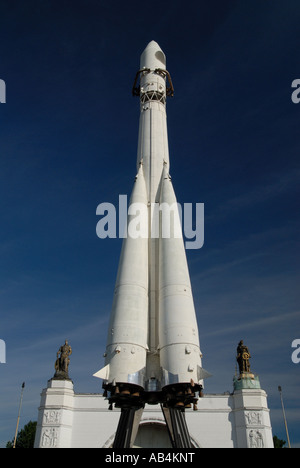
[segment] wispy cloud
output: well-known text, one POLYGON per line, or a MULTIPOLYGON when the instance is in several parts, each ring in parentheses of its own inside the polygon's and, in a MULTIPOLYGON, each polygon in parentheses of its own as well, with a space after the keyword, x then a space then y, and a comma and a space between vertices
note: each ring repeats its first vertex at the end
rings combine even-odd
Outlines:
POLYGON ((248 330, 252 330, 261 329, 265 327, 270 327, 271 325, 278 324, 281 322, 292 320, 293 321, 300 319, 300 311, 296 311, 281 315, 275 315, 248 321, 242 321, 235 325, 214 330, 211 331, 204 334, 203 335, 205 338, 226 335, 235 333, 240 332, 244 332, 248 330))
POLYGON ((285 173, 269 174, 269 180, 264 184, 259 185, 248 187, 250 186, 245 187, 245 191, 240 193, 236 196, 224 201, 221 206, 217 207, 214 212, 206 216, 207 221, 219 220, 230 215, 234 215, 237 211, 265 203, 277 197, 281 196, 285 193, 292 192, 299 188, 300 173, 300 169, 296 168, 285 173))

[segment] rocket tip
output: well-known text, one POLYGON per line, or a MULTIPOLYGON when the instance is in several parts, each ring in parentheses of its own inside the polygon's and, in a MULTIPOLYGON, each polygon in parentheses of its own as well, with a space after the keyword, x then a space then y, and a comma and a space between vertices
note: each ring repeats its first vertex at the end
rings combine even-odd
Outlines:
POLYGON ((156 41, 153 40, 148 43, 141 56, 141 68, 145 67, 146 68, 166 68, 166 59, 165 55, 159 45, 156 41))
POLYGON ((157 42, 153 40, 147 44, 147 45, 144 51, 144 52, 147 51, 155 54, 160 53, 164 55, 164 54, 161 48, 157 42))
POLYGON ((151 48, 149 47, 153 48, 153 47, 157 48, 161 50, 159 45, 156 41, 152 40, 151 40, 146 47, 147 48, 151 48))

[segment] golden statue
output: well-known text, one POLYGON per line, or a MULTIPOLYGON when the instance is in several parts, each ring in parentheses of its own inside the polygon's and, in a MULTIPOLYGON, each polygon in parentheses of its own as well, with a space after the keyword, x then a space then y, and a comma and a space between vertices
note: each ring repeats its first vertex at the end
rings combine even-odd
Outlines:
POLYGON ((249 361, 251 357, 248 347, 243 344, 243 340, 241 340, 238 345, 237 350, 237 356, 236 358, 239 366, 239 370, 240 374, 248 373, 252 372, 250 370, 250 361, 249 361))

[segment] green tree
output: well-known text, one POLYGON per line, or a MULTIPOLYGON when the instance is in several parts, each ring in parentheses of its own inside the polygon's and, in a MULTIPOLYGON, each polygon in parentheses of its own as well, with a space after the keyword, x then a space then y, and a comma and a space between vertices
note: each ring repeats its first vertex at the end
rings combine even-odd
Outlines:
MULTIPOLYGON (((33 448, 34 444, 36 429, 37 422, 28 421, 30 422, 26 424, 23 429, 18 432, 16 443, 16 448, 33 448)), ((6 447, 7 448, 13 448, 14 439, 11 441, 7 442, 6 447)))
POLYGON ((284 446, 286 443, 286 441, 279 439, 275 434, 273 438, 274 448, 285 448, 284 446))

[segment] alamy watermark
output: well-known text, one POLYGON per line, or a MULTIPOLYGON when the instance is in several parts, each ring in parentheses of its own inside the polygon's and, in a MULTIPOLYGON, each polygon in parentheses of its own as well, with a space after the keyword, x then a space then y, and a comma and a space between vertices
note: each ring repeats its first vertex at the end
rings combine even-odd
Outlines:
POLYGON ((299 364, 300 362, 300 339, 294 339, 291 345, 292 348, 296 348, 293 352, 291 356, 292 362, 295 364, 299 364))
POLYGON ((4 340, 0 339, 0 364, 5 364, 6 362, 6 345, 4 340))
POLYGON ((291 97, 292 101, 294 104, 298 104, 300 101, 300 79, 294 79, 291 85, 292 88, 297 88, 292 92, 291 97))
POLYGON ((0 103, 6 103, 6 85, 4 80, 0 79, 0 103))
POLYGON ((119 195, 119 204, 118 211, 112 203, 105 202, 98 205, 96 212, 101 218, 98 222, 96 228, 97 236, 102 239, 109 238, 130 238, 134 239, 141 238, 185 238, 185 249, 200 249, 204 243, 204 203, 185 203, 181 207, 181 204, 177 203, 170 204, 166 203, 152 203, 148 205, 141 203, 131 203, 128 208, 127 199, 127 195, 119 195))

